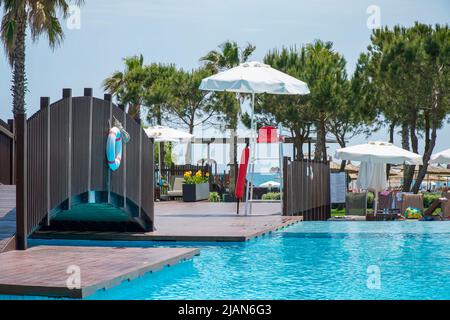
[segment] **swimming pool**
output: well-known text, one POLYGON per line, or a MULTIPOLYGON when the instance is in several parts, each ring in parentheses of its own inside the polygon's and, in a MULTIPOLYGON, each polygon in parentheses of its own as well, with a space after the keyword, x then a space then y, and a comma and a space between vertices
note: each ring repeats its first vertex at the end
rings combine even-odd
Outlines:
MULTIPOLYGON (((44 241, 53 244, 74 244, 116 246, 180 246, 200 247, 202 253, 193 259, 134 280, 105 291, 99 291, 86 299, 450 299, 450 222, 304 222, 260 238, 242 244, 218 243, 178 243, 74 241, 44 241)), ((4 296, 0 299, 15 298, 4 296)))

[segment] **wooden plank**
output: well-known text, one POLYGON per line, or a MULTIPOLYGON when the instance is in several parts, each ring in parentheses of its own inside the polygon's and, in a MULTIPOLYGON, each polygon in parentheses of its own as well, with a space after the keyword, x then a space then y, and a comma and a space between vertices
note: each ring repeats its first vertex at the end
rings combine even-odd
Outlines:
POLYGON ((101 289, 107 289, 117 285, 124 281, 136 278, 146 273, 159 270, 165 266, 173 265, 199 254, 199 250, 195 248, 125 248, 91 247, 37 246, 24 251, 11 251, 0 255, 0 294, 13 295, 38 295, 77 298, 83 298, 101 289), (81 282, 79 288, 69 289, 67 285, 68 278, 72 275, 69 268, 78 268, 81 282))

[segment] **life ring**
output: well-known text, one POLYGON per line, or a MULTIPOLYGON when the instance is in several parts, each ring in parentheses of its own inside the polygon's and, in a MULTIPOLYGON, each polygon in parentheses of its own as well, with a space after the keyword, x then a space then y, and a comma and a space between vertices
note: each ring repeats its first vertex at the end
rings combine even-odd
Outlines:
POLYGON ((107 161, 109 167, 112 171, 116 171, 120 167, 122 155, 122 136, 121 132, 116 126, 110 129, 107 141, 106 151, 107 161))

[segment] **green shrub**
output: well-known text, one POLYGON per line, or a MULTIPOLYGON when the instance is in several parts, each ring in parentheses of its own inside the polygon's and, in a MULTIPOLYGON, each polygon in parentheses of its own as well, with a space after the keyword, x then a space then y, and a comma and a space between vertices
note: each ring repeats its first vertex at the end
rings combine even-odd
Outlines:
POLYGON ((373 209, 374 207, 374 193, 372 192, 368 192, 367 197, 367 208, 369 209, 373 209))
POLYGON ((219 194, 216 192, 210 192, 209 198, 209 202, 220 202, 221 200, 219 194))
POLYGON ((263 195, 262 196, 262 200, 280 200, 281 198, 280 193, 278 192, 270 192, 268 193, 267 193, 263 195))
POLYGON ((434 200, 435 200, 441 197, 441 195, 440 194, 432 193, 424 193, 423 196, 424 208, 428 208, 434 200))

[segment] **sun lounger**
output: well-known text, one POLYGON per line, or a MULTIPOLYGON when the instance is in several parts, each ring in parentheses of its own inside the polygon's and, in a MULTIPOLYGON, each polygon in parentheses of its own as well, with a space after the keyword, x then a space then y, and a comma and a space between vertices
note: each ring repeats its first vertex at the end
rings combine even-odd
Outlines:
POLYGON ((383 191, 378 193, 378 202, 377 211, 380 212, 388 211, 391 212, 396 208, 393 207, 394 197, 394 193, 391 191, 383 191))
POLYGON ((377 210, 376 214, 369 214, 366 216, 366 220, 373 221, 389 221, 396 220, 402 217, 400 213, 400 209, 396 208, 395 205, 396 201, 395 200, 395 195, 393 191, 383 191, 378 193, 378 201, 377 210))
POLYGON ((184 179, 185 178, 179 177, 174 177, 174 181, 172 187, 171 185, 171 190, 167 191, 167 196, 171 198, 182 197, 183 195, 182 187, 184 179))
POLYGON ((367 193, 365 192, 363 193, 348 193, 346 196, 346 216, 350 216, 354 215, 361 216, 365 216, 367 211, 367 193))

